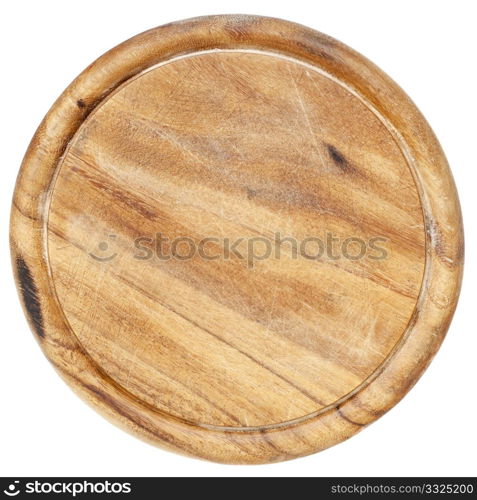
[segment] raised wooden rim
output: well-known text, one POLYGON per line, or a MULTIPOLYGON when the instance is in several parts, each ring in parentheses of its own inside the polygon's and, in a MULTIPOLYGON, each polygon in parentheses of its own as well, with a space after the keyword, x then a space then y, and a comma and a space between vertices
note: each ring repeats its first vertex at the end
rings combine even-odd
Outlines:
POLYGON ((463 238, 461 214, 453 180, 443 153, 428 124, 410 100, 396 84, 365 58, 332 38, 297 24, 270 18, 231 15, 196 18, 159 27, 136 36, 106 53, 79 75, 53 105, 34 136, 26 154, 18 178, 12 206, 11 225, 11 249, 16 281, 26 314, 45 354, 69 385, 87 402, 117 425, 150 442, 185 454, 226 463, 263 463, 283 460, 319 451, 346 439, 379 417, 398 402, 422 374, 442 342, 456 306, 463 270, 463 238), (143 404, 105 375, 84 351, 68 325, 58 302, 50 277, 46 239, 49 197, 57 168, 72 138, 87 116, 108 96, 122 84, 151 67, 174 57, 218 49, 225 50, 256 50, 274 53, 314 66, 345 87, 365 103, 383 122, 394 137, 406 158, 413 174, 420 196, 426 229, 426 265, 420 296, 406 332, 391 354, 373 375, 351 393, 315 414, 286 425, 265 429, 225 429, 196 426, 161 413, 143 404))

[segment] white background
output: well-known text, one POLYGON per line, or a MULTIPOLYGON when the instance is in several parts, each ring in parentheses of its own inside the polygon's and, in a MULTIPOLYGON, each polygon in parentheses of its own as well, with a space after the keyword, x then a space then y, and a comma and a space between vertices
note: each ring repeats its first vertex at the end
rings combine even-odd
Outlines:
POLYGON ((476 317, 477 279, 477 159, 476 94, 477 2, 470 1, 289 1, 139 1, 99 0, 75 2, 45 1, 1 2, 0 20, 1 54, 0 131, 1 146, 0 217, 1 324, 0 333, 0 476, 90 475, 105 476, 322 476, 477 475, 476 404, 477 338, 476 317), (393 410, 352 439, 322 453, 285 463, 261 466, 226 466, 186 458, 149 446, 114 427, 78 399, 54 372, 31 335, 18 300, 11 272, 8 243, 8 221, 15 178, 25 149, 42 117, 68 83, 95 58, 125 39, 152 27, 188 17, 220 13, 240 13, 266 15, 296 21, 335 37, 367 56, 398 82, 417 104, 439 137, 456 178, 464 214, 467 258, 463 289, 457 313, 442 348, 418 384, 393 410))

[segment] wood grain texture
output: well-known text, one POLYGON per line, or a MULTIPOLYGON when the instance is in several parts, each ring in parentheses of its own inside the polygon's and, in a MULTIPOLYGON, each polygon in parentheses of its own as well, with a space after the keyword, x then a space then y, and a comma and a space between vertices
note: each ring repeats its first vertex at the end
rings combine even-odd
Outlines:
POLYGON ((435 354, 446 332, 457 301, 463 265, 462 223, 455 187, 444 156, 428 124, 403 92, 374 65, 337 41, 307 28, 280 20, 246 16, 217 16, 174 23, 136 36, 98 59, 69 86, 46 116, 27 151, 17 182, 12 211, 11 246, 16 279, 25 311, 47 357, 78 394, 116 424, 150 442, 183 453, 220 462, 257 463, 278 461, 318 451, 350 437, 391 408, 412 386, 435 354), (158 258, 153 240, 158 233, 170 239, 187 237, 195 249, 206 239, 208 252, 220 257, 158 258), (325 242, 330 235, 338 242, 338 257, 293 255, 293 243, 312 238, 325 242), (250 262, 248 242, 255 241, 260 254, 271 241, 272 255, 250 262), (339 254, 342 242, 354 237, 353 256, 339 254), (379 238, 386 257, 373 256, 372 238, 379 238), (238 242, 237 252, 224 257, 225 241, 238 242), (365 242, 366 254, 354 259, 358 243, 365 242))

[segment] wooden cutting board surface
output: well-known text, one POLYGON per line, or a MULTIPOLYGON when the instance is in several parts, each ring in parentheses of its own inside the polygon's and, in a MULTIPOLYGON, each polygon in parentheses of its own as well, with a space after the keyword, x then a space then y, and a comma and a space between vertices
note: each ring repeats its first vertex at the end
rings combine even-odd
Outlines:
POLYGON ((87 68, 55 103, 33 139, 19 175, 12 209, 11 244, 17 283, 28 318, 46 355, 66 380, 85 400, 115 423, 146 440, 182 453, 223 462, 256 463, 283 460, 321 450, 354 434, 393 406, 412 386, 439 347, 455 307, 462 273, 463 241, 459 204, 447 162, 428 124, 403 92, 374 65, 341 43, 307 28, 280 20, 245 16, 219 16, 185 21, 150 30, 113 49, 87 68))

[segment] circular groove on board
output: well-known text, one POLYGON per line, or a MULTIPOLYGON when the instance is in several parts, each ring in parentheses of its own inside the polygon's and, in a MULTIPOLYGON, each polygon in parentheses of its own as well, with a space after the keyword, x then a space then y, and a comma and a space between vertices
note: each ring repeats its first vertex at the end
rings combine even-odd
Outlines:
MULTIPOLYGON (((129 81, 95 108, 70 142, 52 189, 48 226, 49 263, 61 307, 83 347, 113 380, 153 407, 197 425, 239 427, 272 426, 305 417, 335 403, 362 384, 381 365, 401 337, 415 308, 424 270, 425 246, 421 204, 405 159, 389 130, 363 103, 338 84, 298 62, 277 57, 272 54, 221 51, 193 54, 150 70, 129 81), (168 258, 150 254, 156 233, 169 240, 191 238, 196 246, 209 237, 224 245, 225 240, 268 238, 274 255, 253 263, 243 242, 229 259, 168 258), (343 242, 350 238, 360 238, 346 247, 348 260, 337 243, 320 259, 317 239, 325 243, 328 235, 343 242), (294 260, 292 247, 276 243, 270 235, 280 235, 281 240, 295 239, 305 252, 294 260), (362 244, 367 244, 366 255, 356 260, 362 244), (383 212, 390 214, 384 225, 380 219, 383 212), (395 189, 404 192, 401 198, 394 197, 395 189), (384 163, 387 172, 378 177, 384 163)), ((192 246, 180 254, 189 257, 192 246)))

